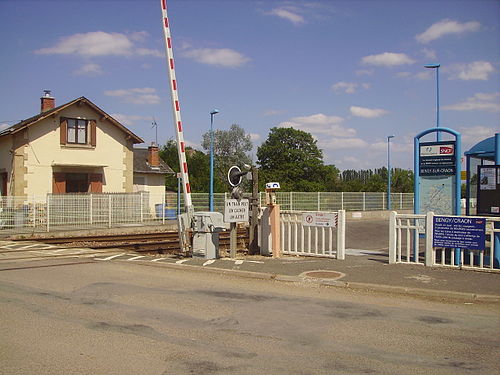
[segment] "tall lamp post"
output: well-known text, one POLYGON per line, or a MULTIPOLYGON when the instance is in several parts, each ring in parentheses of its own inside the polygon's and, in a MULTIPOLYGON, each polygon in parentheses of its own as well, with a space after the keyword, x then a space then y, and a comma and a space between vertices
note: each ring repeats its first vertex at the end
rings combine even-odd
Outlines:
POLYGON ((390 139, 395 137, 394 135, 391 135, 387 136, 387 141, 388 159, 387 157, 388 163, 388 172, 387 191, 387 202, 388 210, 391 210, 391 173, 390 154, 390 139))
POLYGON ((210 180, 209 203, 209 209, 210 211, 214 211, 214 193, 213 189, 214 185, 214 142, 213 123, 213 119, 215 114, 219 113, 220 112, 216 109, 215 109, 210 112, 211 119, 210 128, 210 180))
MULTIPOLYGON (((436 69, 436 127, 440 128, 438 127, 440 126, 439 121, 439 70, 440 64, 438 63, 434 63, 436 64, 428 64, 423 67, 431 69, 436 69)), ((436 132, 437 141, 441 141, 441 136, 440 131, 436 132)))

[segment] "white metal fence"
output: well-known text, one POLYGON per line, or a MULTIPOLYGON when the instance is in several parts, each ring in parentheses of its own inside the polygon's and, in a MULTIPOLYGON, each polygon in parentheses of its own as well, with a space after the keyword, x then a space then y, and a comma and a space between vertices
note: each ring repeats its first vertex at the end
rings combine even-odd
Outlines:
MULTIPOLYGON (((391 212, 390 220, 389 247, 389 263, 396 263, 419 264, 430 266, 440 266, 473 269, 486 269, 500 271, 494 264, 495 256, 500 250, 495 248, 495 233, 500 233, 500 229, 495 228, 495 223, 500 222, 500 218, 488 217, 484 217, 486 220, 486 245, 484 250, 473 250, 437 247, 433 247, 433 212, 418 215, 410 214, 399 214, 396 212, 391 212)), ((466 218, 476 218, 467 215, 466 218)))
POLYGON ((332 213, 335 215, 335 226, 305 226, 303 223, 303 212, 291 211, 282 211, 280 216, 281 228, 281 248, 284 254, 308 256, 313 256, 330 257, 338 259, 345 259, 345 210, 341 210, 332 213))
MULTIPOLYGON (((44 196, 14 197, 0 197, 0 231, 10 230, 14 232, 29 231, 49 231, 75 228, 110 227, 129 225, 159 224, 176 218, 179 197, 183 209, 183 197, 173 193, 155 195, 145 192, 137 193, 67 194, 48 194, 44 196)), ((276 196, 282 210, 297 211, 382 210, 386 209, 386 193, 340 192, 278 192, 276 196)), ((411 209, 413 205, 413 194, 395 193, 391 195, 393 206, 398 209, 411 209)), ((209 207, 209 193, 192 193, 192 199, 195 211, 207 211, 209 207)), ((215 193, 214 198, 214 210, 224 213, 224 200, 230 198, 230 193, 215 193)), ((260 193, 260 206, 265 208, 265 193, 260 193)))

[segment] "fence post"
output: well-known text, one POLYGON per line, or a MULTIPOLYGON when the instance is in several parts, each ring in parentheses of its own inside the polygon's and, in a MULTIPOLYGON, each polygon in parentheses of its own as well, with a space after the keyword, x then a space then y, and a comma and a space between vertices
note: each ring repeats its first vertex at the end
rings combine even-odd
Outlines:
POLYGON ((431 266, 435 263, 433 247, 433 222, 434 212, 427 212, 426 217, 426 226, 425 233, 426 237, 425 246, 425 266, 431 266))
POLYGON ((385 205, 386 197, 385 199, 386 193, 382 193, 382 210, 385 210, 385 205))
POLYGON ((317 192, 317 208, 318 206, 317 210, 320 211, 321 211, 321 200, 320 196, 321 192, 317 192))
POLYGON ((48 193, 46 196, 46 229, 48 233, 50 230, 50 196, 48 193))
POLYGON ((345 210, 338 210, 337 215, 338 220, 337 223, 337 259, 344 260, 345 258, 345 229, 346 225, 345 220, 346 215, 345 214, 345 210))
POLYGON ((143 209, 143 202, 144 204, 143 196, 143 192, 140 192, 140 220, 142 224, 144 216, 143 209))
POLYGON ((90 194, 89 199, 89 219, 90 225, 93 225, 93 196, 94 195, 90 194))
POLYGON ((344 210, 344 192, 341 192, 341 209, 344 210))
POLYGON ((390 212, 389 233, 389 264, 395 264, 396 262, 396 221, 397 213, 396 211, 392 211, 390 212))
POLYGON ((108 197, 108 228, 111 228, 112 224, 112 194, 109 194, 108 197))
POLYGON ((363 192, 363 211, 365 211, 366 210, 365 205, 365 194, 367 193, 363 192))
POLYGON ((32 217, 33 224, 33 228, 36 228, 36 209, 35 196, 33 193, 31 205, 32 206, 33 214, 33 219, 32 217))
POLYGON ((165 217, 166 203, 165 194, 162 194, 162 224, 165 224, 165 217))

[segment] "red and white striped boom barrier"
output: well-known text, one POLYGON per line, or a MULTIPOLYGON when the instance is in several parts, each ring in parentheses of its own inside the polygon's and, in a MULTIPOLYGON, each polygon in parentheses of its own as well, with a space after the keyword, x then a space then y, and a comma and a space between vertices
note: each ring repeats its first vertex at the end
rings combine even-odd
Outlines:
POLYGON ((183 186, 184 205, 189 217, 191 217, 194 210, 192 203, 187 162, 186 163, 185 145, 183 131, 183 127, 181 119, 180 106, 178 94, 178 87, 175 72, 175 66, 172 47, 172 42, 169 21, 167 13, 167 0, 160 0, 162 11, 162 22, 164 34, 167 57, 167 63, 171 93, 172 106, 177 144, 180 170, 183 186))

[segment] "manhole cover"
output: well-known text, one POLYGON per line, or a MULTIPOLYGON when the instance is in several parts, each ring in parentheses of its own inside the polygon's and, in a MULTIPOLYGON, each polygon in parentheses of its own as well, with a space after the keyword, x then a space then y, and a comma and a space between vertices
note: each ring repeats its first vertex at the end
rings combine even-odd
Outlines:
POLYGON ((340 272, 323 270, 318 270, 320 271, 311 271, 303 273, 302 276, 313 278, 326 279, 337 279, 342 277, 346 275, 340 272))

